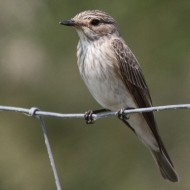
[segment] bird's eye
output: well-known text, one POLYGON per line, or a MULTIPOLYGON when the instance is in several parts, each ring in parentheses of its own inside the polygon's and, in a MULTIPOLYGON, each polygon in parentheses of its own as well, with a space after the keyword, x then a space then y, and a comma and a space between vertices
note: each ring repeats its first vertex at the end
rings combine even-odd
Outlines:
POLYGON ((94 18, 91 22, 90 21, 91 25, 95 26, 99 25, 100 21, 101 20, 95 19, 94 18))

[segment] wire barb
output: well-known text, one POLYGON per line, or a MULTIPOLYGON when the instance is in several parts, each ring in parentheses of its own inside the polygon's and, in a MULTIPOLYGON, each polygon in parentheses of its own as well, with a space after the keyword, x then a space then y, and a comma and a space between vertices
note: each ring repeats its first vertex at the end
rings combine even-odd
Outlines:
POLYGON ((35 117, 36 113, 36 111, 40 111, 39 108, 33 107, 29 109, 29 114, 28 115, 32 117, 35 117))

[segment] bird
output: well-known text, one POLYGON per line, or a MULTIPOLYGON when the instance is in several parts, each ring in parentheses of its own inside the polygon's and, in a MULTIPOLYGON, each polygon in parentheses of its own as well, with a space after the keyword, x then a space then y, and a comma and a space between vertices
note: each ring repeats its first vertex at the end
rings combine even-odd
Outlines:
POLYGON ((127 117, 123 114, 123 110, 128 109, 152 107, 152 102, 149 89, 145 80, 145 78, 139 63, 137 59, 125 41, 122 37, 116 22, 108 13, 98 10, 87 10, 77 14, 77 15, 70 19, 60 21, 59 24, 73 27, 79 35, 79 41, 77 47, 77 63, 81 77, 95 100, 103 107, 103 111, 109 110, 114 111, 118 111, 119 118, 133 131, 138 138, 150 151, 164 179, 174 182, 180 181, 178 175, 160 136, 155 118, 153 112, 135 113, 127 117))

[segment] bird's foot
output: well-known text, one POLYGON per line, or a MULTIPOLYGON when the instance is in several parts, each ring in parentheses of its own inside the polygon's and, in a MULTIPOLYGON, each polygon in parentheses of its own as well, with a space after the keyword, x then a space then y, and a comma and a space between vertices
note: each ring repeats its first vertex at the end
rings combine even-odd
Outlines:
POLYGON ((117 113, 118 118, 121 120, 128 120, 130 118, 128 113, 127 115, 125 112, 125 110, 135 109, 131 107, 127 107, 129 108, 124 108, 120 109, 117 113))
POLYGON ((109 111, 108 109, 100 109, 98 110, 89 110, 86 112, 85 113, 84 118, 86 122, 86 124, 94 124, 95 120, 95 117, 94 119, 93 114, 96 114, 109 111))
POLYGON ((95 120, 92 115, 94 114, 93 110, 89 110, 85 112, 84 117, 84 118, 86 122, 86 124, 94 124, 95 120))
POLYGON ((117 112, 117 115, 120 120, 128 120, 129 118, 129 117, 126 113, 125 115, 125 110, 127 109, 123 108, 121 109, 117 112))

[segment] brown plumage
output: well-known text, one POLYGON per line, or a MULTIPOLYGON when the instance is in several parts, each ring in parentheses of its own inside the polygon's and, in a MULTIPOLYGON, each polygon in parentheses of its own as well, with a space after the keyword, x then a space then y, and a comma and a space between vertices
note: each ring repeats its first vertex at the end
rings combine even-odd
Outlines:
MULTIPOLYGON (((113 111, 117 111, 122 108, 143 108, 152 106, 152 102, 147 84, 139 64, 132 52, 120 35, 116 22, 111 16, 104 12, 96 10, 91 11, 85 11, 80 13, 70 20, 60 22, 60 24, 71 26, 75 28, 80 38, 77 49, 78 64, 80 73, 89 90, 98 103, 105 108, 113 111)), ((158 132, 156 121, 152 112, 131 114, 129 118, 122 121, 129 126, 138 137, 150 150, 164 178, 174 182, 178 181, 178 177, 171 160, 166 150, 158 132)))

